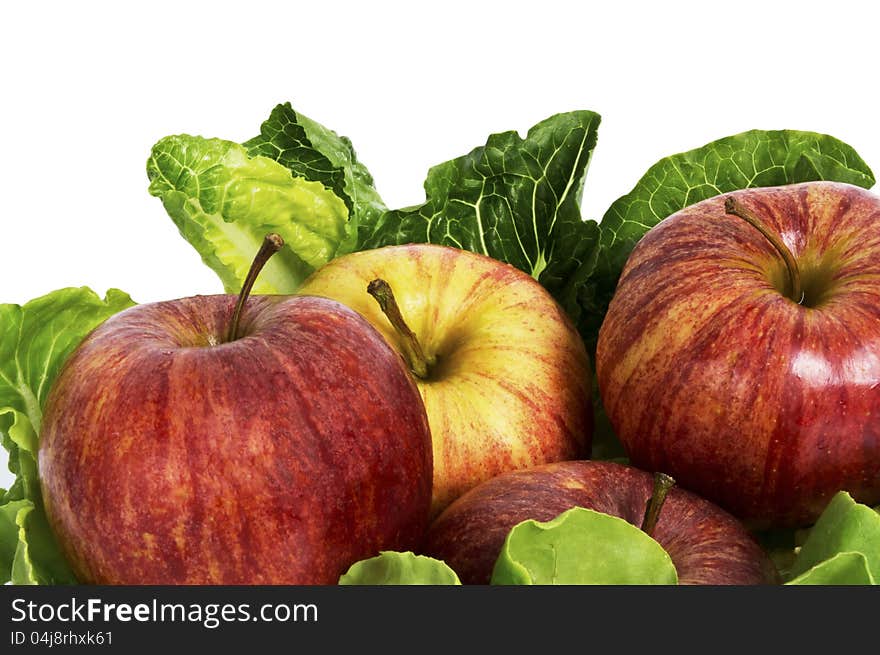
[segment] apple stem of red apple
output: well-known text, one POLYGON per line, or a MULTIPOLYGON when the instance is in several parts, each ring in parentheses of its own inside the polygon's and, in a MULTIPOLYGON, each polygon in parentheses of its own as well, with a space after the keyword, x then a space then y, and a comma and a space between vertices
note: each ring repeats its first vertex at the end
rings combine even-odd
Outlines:
POLYGON ((426 356, 415 334, 406 323, 401 313, 390 285, 384 279, 374 279, 369 284, 367 288, 368 293, 375 299, 393 327, 401 338, 403 347, 406 352, 408 362, 414 375, 422 379, 427 378, 431 362, 426 356))
POLYGON ((667 474, 660 472, 654 473, 654 483, 651 497, 647 500, 641 528, 648 536, 652 536, 668 493, 675 484, 675 480, 667 474))
POLYGON ((761 233, 773 246, 781 256, 788 271, 790 298, 799 305, 804 301, 804 293, 801 283, 801 277, 797 261, 794 256, 782 240, 780 236, 771 231, 760 217, 733 197, 729 195, 725 200, 725 213, 734 215, 744 220, 761 233))
POLYGON ((227 338, 227 342, 235 341, 238 337, 241 314, 248 297, 260 272, 270 258, 283 247, 284 242, 281 236, 275 233, 270 233, 265 236, 260 248, 255 256, 241 289, 230 323, 227 338))

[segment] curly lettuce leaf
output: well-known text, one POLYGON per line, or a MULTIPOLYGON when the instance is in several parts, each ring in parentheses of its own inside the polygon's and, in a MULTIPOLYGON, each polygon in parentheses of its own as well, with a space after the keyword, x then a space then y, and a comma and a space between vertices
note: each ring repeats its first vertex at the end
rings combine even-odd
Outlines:
POLYGON ((46 520, 39 484, 37 458, 43 406, 52 384, 65 360, 88 333, 109 317, 134 304, 129 295, 111 288, 103 299, 85 287, 60 289, 22 305, 0 304, 0 441, 9 454, 8 467, 15 477, 14 484, 0 496, 0 581, 21 584, 75 583, 75 579, 59 550, 46 520))
POLYGON ((593 270, 582 272, 586 280, 577 290, 580 313, 587 320, 580 328, 587 341, 593 344, 622 270, 634 246, 649 229, 676 211, 712 196, 747 188, 782 185, 817 180, 839 181, 869 188, 876 182, 873 173, 852 147, 831 136, 810 132, 790 130, 767 131, 753 130, 716 140, 696 149, 666 157, 652 166, 629 193, 616 200, 601 219, 598 251, 593 270))
POLYGON ((490 135, 486 144, 459 158, 437 165, 430 170, 425 182, 426 202, 419 206, 387 212, 375 223, 360 223, 358 250, 408 243, 432 243, 452 246, 484 254, 512 265, 530 274, 547 288, 576 321, 580 317, 576 293, 590 267, 599 235, 597 223, 582 220, 579 206, 586 172, 597 137, 600 115, 590 111, 576 111, 552 116, 532 127, 524 139, 513 131, 490 135))
POLYGON ((378 556, 356 562, 339 579, 339 585, 461 585, 458 575, 444 562, 424 555, 416 555, 412 552, 382 551, 378 556))
POLYGON ((493 570, 491 583, 533 585, 598 584, 602 585, 621 584, 637 585, 650 584, 675 585, 678 581, 677 571, 668 553, 653 539, 640 529, 621 518, 583 508, 573 508, 546 522, 527 520, 518 524, 509 532, 493 570))
POLYGON ((339 254, 349 252, 354 248, 359 224, 374 224, 387 209, 374 186, 372 175, 358 159, 350 140, 299 113, 295 112, 289 102, 276 106, 261 127, 261 134, 243 144, 251 156, 265 156, 278 162, 290 170, 293 175, 321 183, 344 202, 349 212, 347 231, 348 237, 338 250, 339 254))
POLYGON ((880 581, 880 513, 870 507, 856 502, 848 493, 841 491, 835 495, 812 528, 804 543, 799 550, 791 569, 792 584, 875 584, 880 581))
POLYGON ((181 234, 198 252, 205 263, 217 273, 227 293, 238 293, 254 256, 267 232, 277 232, 285 240, 285 247, 267 263, 253 289, 257 294, 288 294, 294 292, 305 277, 335 256, 348 236, 348 209, 343 201, 321 182, 294 176, 287 167, 268 157, 250 155, 246 147, 229 141, 185 135, 164 137, 154 145, 147 166, 150 194, 159 197, 181 234))

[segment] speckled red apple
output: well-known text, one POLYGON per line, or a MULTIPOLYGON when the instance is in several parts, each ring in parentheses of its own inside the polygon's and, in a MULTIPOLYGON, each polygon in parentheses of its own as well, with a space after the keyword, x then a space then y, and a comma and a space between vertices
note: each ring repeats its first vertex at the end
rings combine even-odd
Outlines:
POLYGON ((138 306, 114 316, 88 336, 67 362, 51 391, 45 411, 39 457, 43 496, 52 528, 77 577, 85 583, 112 584, 332 584, 354 562, 385 549, 410 549, 419 541, 427 524, 432 480, 430 434, 419 394, 400 357, 363 318, 335 301, 308 297, 254 297, 246 305, 238 338, 228 341, 227 334, 235 296, 206 296, 138 306))
POLYGON ((865 504, 880 503, 880 198, 862 188, 834 182, 812 182, 780 187, 746 190, 702 201, 665 219, 642 238, 628 260, 600 331, 597 352, 598 381, 604 407, 633 464, 670 473, 682 485, 714 501, 756 528, 807 525, 816 519, 835 493, 843 489, 865 504), (766 236, 744 219, 744 212, 765 226, 766 236))

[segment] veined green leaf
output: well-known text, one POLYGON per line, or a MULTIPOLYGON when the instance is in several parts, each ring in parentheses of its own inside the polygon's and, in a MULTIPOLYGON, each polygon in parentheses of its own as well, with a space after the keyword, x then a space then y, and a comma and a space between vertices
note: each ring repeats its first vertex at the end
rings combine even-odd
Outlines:
POLYGON ((624 584, 635 585, 658 584, 678 584, 677 572, 671 559, 662 546, 644 532, 621 518, 583 508, 572 508, 547 523, 529 520, 517 524, 508 534, 492 574, 491 584, 601 584, 624 584))
POLYGON ((244 146, 228 141, 184 135, 164 137, 153 148, 147 166, 151 194, 160 198, 182 235, 200 254, 204 262, 218 274, 227 292, 237 294, 266 232, 276 232, 285 240, 285 247, 267 263, 252 290, 259 294, 286 294, 294 292, 308 274, 334 257, 347 237, 348 209, 343 201, 320 182, 294 176, 288 168, 268 157, 250 155, 244 146))
POLYGON ((65 360, 89 332, 112 315, 134 304, 128 295, 112 288, 103 300, 88 288, 68 288, 53 292, 22 305, 0 304, 0 441, 9 454, 9 469, 15 476, 15 482, 0 498, 0 579, 18 584, 74 583, 75 580, 57 546, 48 525, 42 503, 37 465, 38 438, 42 417, 42 409, 52 384, 65 360))
POLYGON ((541 282, 577 321, 580 309, 576 299, 577 290, 591 270, 599 234, 596 222, 583 222, 579 207, 584 179, 597 136, 600 115, 589 111, 577 111, 553 116, 531 127, 525 140, 512 131, 491 135, 486 144, 461 157, 433 167, 425 180, 426 202, 416 207, 387 212, 375 224, 361 223, 358 250, 407 243, 432 243, 453 246, 491 256, 525 271, 541 282))
POLYGON ((87 287, 60 289, 22 305, 0 303, 0 406, 11 407, 25 414, 39 434, 42 408, 52 382, 69 354, 92 329, 114 314, 134 304, 128 295, 116 289, 110 289, 103 300, 87 287))
POLYGON ((362 222, 367 225, 373 224, 387 210, 374 186, 373 179, 367 168, 358 160, 350 140, 293 110, 289 102, 275 106, 270 116, 262 125, 260 135, 243 144, 251 156, 261 155, 277 161, 291 171, 293 175, 321 183, 344 201, 349 213, 346 241, 337 249, 339 254, 350 252, 355 246, 358 224, 362 222))
POLYGON ((635 245, 650 228, 680 209, 713 196, 741 189, 781 185, 818 180, 838 181, 870 188, 875 182, 873 173, 852 147, 831 136, 809 132, 790 130, 767 131, 753 130, 717 140, 698 148, 664 158, 652 166, 629 193, 614 202, 601 219, 598 254, 595 266, 577 290, 580 311, 586 322, 580 328, 587 341, 594 345, 598 331, 622 269, 635 245))
POLYGON ((411 552, 382 551, 378 556, 360 561, 352 565, 347 572, 340 577, 339 584, 344 585, 461 585, 456 573, 442 561, 422 555, 416 555, 411 552))

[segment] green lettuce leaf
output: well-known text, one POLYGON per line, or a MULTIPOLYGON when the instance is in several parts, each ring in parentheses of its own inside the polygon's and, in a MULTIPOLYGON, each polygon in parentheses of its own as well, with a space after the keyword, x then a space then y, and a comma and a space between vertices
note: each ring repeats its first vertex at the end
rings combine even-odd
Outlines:
POLYGON ((601 219, 599 246, 593 269, 580 272, 584 280, 577 291, 580 314, 587 321, 581 324, 581 331, 590 344, 594 345, 602 321, 622 270, 634 246, 649 229, 671 214, 687 206, 716 195, 746 188, 781 185, 818 180, 838 181, 869 188, 875 183, 873 173, 852 147, 831 136, 809 132, 789 130, 769 131, 753 130, 716 140, 696 149, 666 157, 652 166, 629 193, 614 202, 601 219))
POLYGON ((340 577, 339 584, 344 585, 461 585, 460 581, 456 573, 446 564, 440 560, 410 552, 382 551, 378 556, 360 561, 352 565, 347 572, 340 577))
POLYGON ((597 584, 601 585, 622 584, 636 585, 657 584, 672 585, 678 582, 676 570, 667 552, 653 539, 644 532, 623 519, 585 508, 574 508, 547 522, 528 520, 518 524, 508 534, 494 568, 491 580, 491 584, 597 584))
POLYGON ((877 584, 868 567, 868 561, 864 554, 857 552, 841 552, 817 564, 786 584, 793 585, 871 585, 877 584))
POLYGON ((374 224, 360 223, 358 250, 408 243, 434 243, 452 246, 484 254, 512 265, 532 275, 550 291, 576 321, 579 317, 578 291, 591 267, 600 232, 596 223, 583 221, 579 207, 584 179, 597 137, 600 115, 589 111, 577 111, 553 116, 530 128, 525 140, 513 131, 491 135, 486 144, 459 158, 437 165, 430 170, 425 182, 426 202, 419 206, 387 212, 374 224))
MULTIPOLYGON (((348 209, 342 199, 324 186, 323 182, 294 176, 287 167, 265 156, 251 156, 246 147, 229 141, 185 135, 164 137, 154 145, 147 166, 150 194, 159 197, 181 234, 198 252, 205 263, 217 273, 227 293, 237 293, 266 232, 277 232, 285 240, 285 247, 267 263, 253 289, 256 294, 290 294, 314 270, 334 257, 349 237, 348 209)), ((268 145, 252 145, 254 152, 268 145)))
POLYGON ((49 528, 43 507, 37 466, 38 440, 42 417, 42 409, 52 384, 65 360, 89 332, 112 315, 134 304, 129 295, 111 288, 103 299, 87 288, 65 288, 20 305, 0 304, 0 441, 9 454, 9 470, 16 476, 13 484, 0 498, 0 580, 17 584, 75 583, 75 579, 60 552, 49 528))
POLYGON ((293 175, 321 183, 344 201, 349 213, 349 221, 347 227, 347 238, 338 249, 339 254, 349 252, 354 248, 359 224, 372 225, 387 210, 374 186, 373 178, 366 167, 359 161, 349 139, 294 111, 289 102, 276 106, 261 127, 260 135, 243 144, 251 156, 265 156, 278 162, 290 170, 293 175))
POLYGON ((835 495, 812 528, 800 549, 791 568, 790 574, 798 584, 854 584, 852 580, 870 580, 870 582, 859 582, 855 584, 873 584, 880 579, 880 514, 872 508, 854 501, 848 493, 841 491, 835 495), (867 578, 861 572, 861 560, 854 555, 862 555, 867 578), (811 580, 821 580, 821 582, 808 582, 811 580), (846 557, 837 557, 845 553, 846 557))

